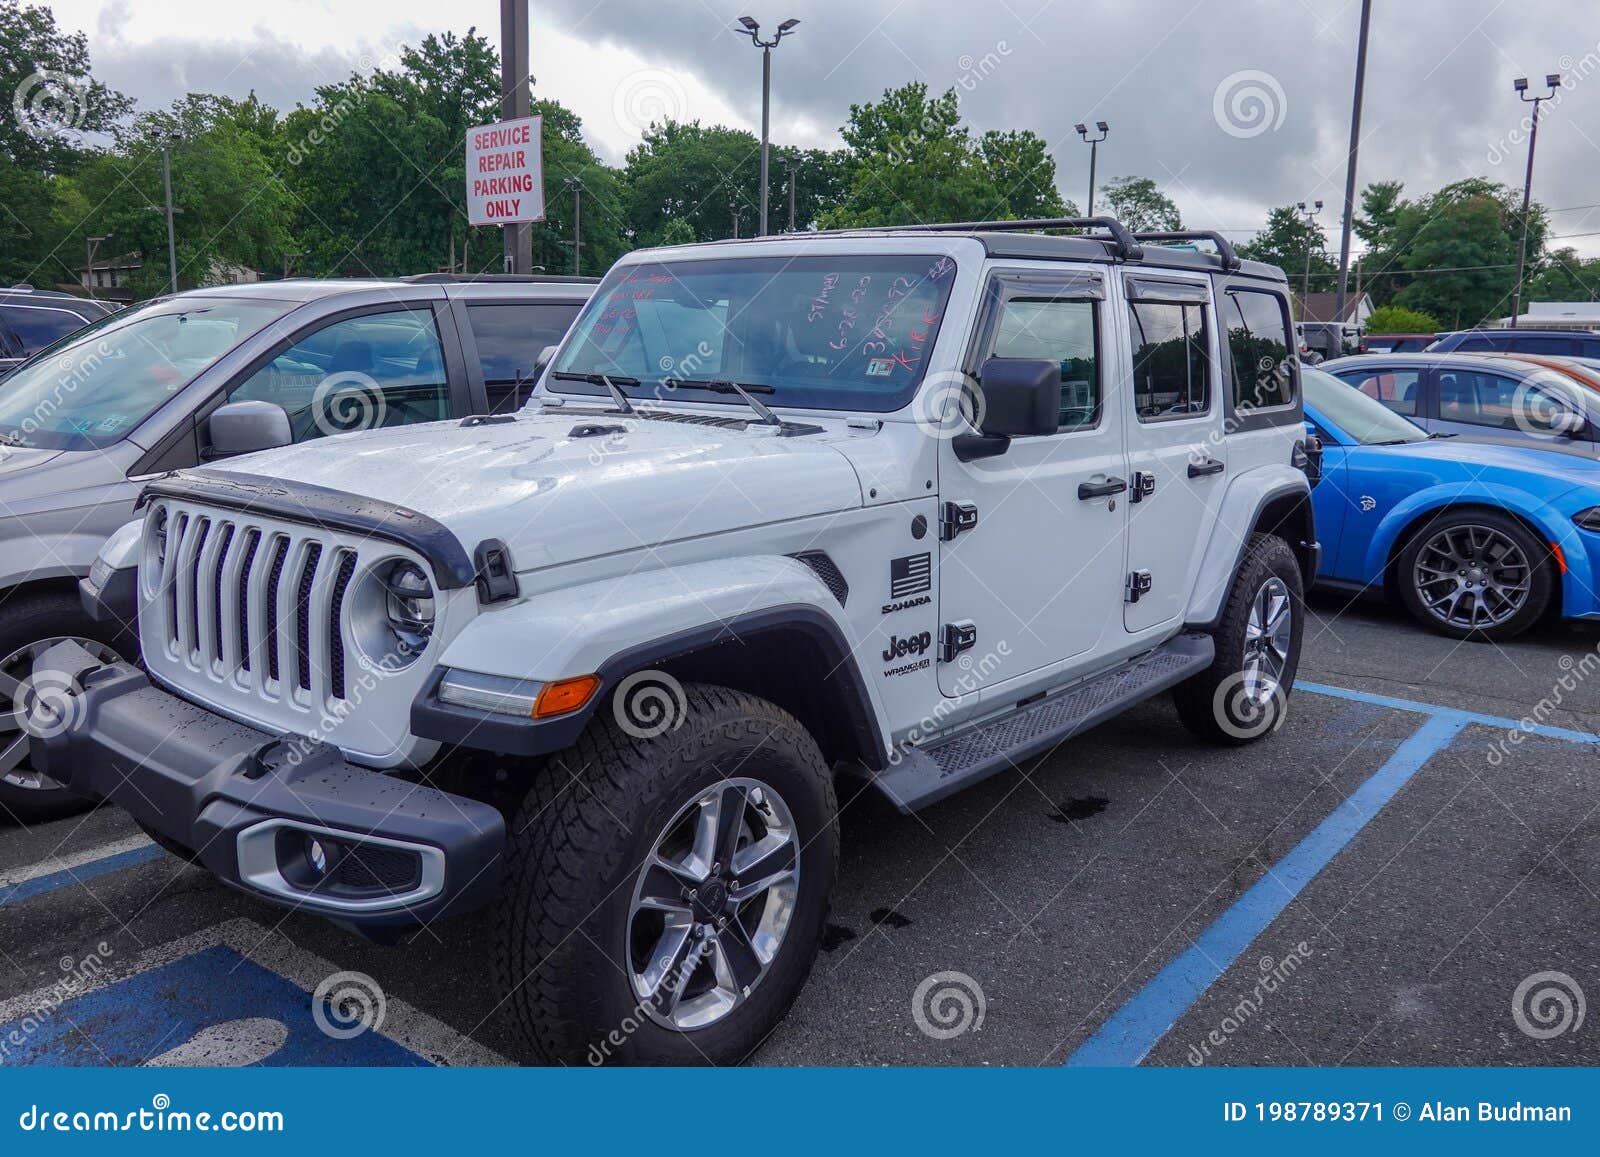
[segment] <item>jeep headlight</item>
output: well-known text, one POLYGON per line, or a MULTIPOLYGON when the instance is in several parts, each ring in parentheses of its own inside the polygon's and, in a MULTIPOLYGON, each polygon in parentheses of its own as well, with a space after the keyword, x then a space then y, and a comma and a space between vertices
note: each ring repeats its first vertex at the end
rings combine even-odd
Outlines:
POLYGON ((419 566, 404 560, 387 565, 380 578, 386 594, 385 610, 389 628, 394 637, 398 653, 408 660, 425 650, 431 637, 435 619, 435 600, 432 585, 419 566))

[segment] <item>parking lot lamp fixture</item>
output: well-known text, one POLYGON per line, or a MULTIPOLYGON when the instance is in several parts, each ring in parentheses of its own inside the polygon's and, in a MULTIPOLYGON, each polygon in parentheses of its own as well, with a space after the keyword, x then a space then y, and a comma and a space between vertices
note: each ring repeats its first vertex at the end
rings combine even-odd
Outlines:
POLYGON ((1514 329, 1518 324, 1523 290, 1531 199, 1531 185, 1540 109, 1540 105, 1553 97, 1561 85, 1561 75, 1549 74, 1544 78, 1549 91, 1543 95, 1529 97, 1528 92, 1529 84, 1527 78, 1517 78, 1513 83, 1520 100, 1533 104, 1525 178, 1518 263, 1509 325, 1514 329))

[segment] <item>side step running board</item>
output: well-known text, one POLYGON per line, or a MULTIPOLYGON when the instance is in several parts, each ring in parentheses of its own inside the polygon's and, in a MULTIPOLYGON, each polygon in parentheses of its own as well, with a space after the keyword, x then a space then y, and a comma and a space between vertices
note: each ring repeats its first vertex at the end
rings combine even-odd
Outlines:
POLYGON ((894 766, 872 778, 874 783, 902 812, 909 813, 940 800, 995 773, 1017 765, 1206 669, 1214 659, 1214 643, 1208 634, 1183 634, 1129 663, 1017 709, 915 747, 900 747, 894 766))

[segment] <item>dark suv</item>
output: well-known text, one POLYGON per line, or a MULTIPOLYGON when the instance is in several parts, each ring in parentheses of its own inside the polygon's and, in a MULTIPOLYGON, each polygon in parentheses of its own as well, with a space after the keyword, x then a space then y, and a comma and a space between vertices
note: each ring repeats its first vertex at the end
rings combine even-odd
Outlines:
POLYGON ((1427 347, 1427 352, 1495 353, 1517 353, 1567 357, 1600 358, 1600 334, 1586 331, 1519 329, 1490 329, 1461 331, 1444 334, 1427 347))
MULTIPOLYGON (((341 433, 506 411, 519 407, 531 392, 544 349, 557 344, 593 290, 593 279, 425 276, 390 280, 289 280, 193 290, 118 311, 48 347, 0 380, 0 680, 0 716, 13 712, 13 696, 38 655, 55 641, 70 637, 104 659, 131 652, 133 644, 117 621, 93 621, 82 609, 77 588, 106 539, 132 518, 135 499, 151 477, 246 452, 322 438, 336 457, 341 433)), ((0 742, 0 820, 28 822, 69 812, 79 801, 28 765, 26 735, 15 729, 0 742)))
POLYGON ((36 290, 26 285, 0 289, 0 376, 27 357, 118 309, 117 304, 91 299, 86 299, 55 291, 36 290))

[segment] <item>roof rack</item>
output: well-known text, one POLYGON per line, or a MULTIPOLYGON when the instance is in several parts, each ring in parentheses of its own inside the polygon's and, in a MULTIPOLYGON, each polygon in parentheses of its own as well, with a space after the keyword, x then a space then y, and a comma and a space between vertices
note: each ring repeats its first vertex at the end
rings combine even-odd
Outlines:
POLYGON ((1137 240, 1158 243, 1204 240, 1209 241, 1214 245, 1226 271, 1233 272, 1241 268, 1242 262, 1231 244, 1218 232, 1211 230, 1180 230, 1178 231, 1141 231, 1132 235, 1137 240))
POLYGON ((1109 240, 1117 256, 1124 261, 1139 261, 1144 254, 1134 235, 1112 216, 1090 217, 953 222, 867 227, 854 229, 818 231, 824 233, 882 232, 1028 232, 1046 229, 1105 229, 1111 236, 1109 240))
POLYGON ((453 273, 426 273, 404 276, 397 280, 415 284, 463 284, 486 283, 573 283, 592 284, 598 282, 596 277, 553 274, 453 273))

